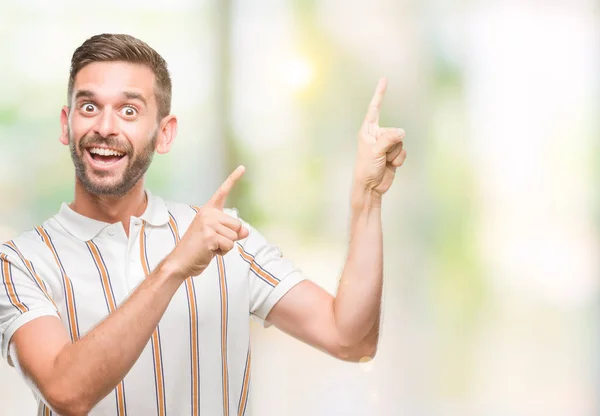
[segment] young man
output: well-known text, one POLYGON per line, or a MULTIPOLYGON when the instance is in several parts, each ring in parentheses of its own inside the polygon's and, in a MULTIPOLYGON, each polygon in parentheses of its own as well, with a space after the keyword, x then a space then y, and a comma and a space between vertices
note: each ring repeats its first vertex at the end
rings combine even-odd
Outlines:
POLYGON ((331 355, 350 362, 376 354, 382 286, 382 245, 381 200, 393 181, 395 170, 405 160, 402 129, 378 127, 378 113, 387 82, 380 80, 358 137, 358 153, 354 175, 350 248, 335 298, 308 280, 250 225, 225 208, 226 197, 244 170, 239 166, 203 207, 166 202, 144 189, 144 175, 155 152, 168 153, 177 133, 177 118, 170 114, 171 82, 164 59, 145 43, 128 35, 97 35, 84 42, 73 54, 68 89, 68 105, 61 110, 61 143, 70 147, 76 173, 75 199, 71 204, 63 204, 59 212, 40 226, 4 244, 0 250, 0 276, 5 290, 0 290, 0 327, 2 355, 22 373, 39 399, 39 415, 178 415, 249 415, 248 397, 250 384, 249 314, 331 355))

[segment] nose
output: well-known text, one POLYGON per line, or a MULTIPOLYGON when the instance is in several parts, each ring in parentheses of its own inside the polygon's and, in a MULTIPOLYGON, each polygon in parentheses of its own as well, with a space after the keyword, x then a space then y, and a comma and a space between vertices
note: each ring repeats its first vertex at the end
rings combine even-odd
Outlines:
POLYGON ((101 136, 105 138, 118 135, 118 122, 114 113, 108 109, 105 109, 101 114, 95 127, 95 132, 101 136))

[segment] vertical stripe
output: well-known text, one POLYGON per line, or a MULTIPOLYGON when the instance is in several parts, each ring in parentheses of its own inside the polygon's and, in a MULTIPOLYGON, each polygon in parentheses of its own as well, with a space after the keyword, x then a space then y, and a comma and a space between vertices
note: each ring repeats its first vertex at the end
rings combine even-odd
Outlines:
MULTIPOLYGON (((97 245, 91 240, 85 243, 86 244, 98 271, 109 313, 113 313, 117 308, 116 302, 107 267, 97 245)), ((126 416, 126 407, 124 385, 124 381, 122 380, 115 389, 117 412, 117 416, 126 416)))
POLYGON ((143 269, 146 276, 150 274, 148 261, 146 253, 146 244, 145 221, 144 221, 141 228, 140 235, 140 257, 143 269))
POLYGON ((188 300, 190 307, 190 323, 191 345, 191 353, 192 359, 191 363, 192 375, 192 416, 198 416, 200 411, 200 376, 199 357, 198 322, 198 314, 197 301, 194 283, 191 277, 186 280, 186 293, 188 293, 188 300))
MULTIPOLYGON (((166 403, 164 379, 161 347, 159 325, 152 334, 151 342, 154 365, 155 384, 157 404, 157 414, 160 416, 166 416, 166 403)), ((147 222, 143 221, 140 233, 140 257, 143 269, 146 276, 150 275, 150 270, 147 253, 146 236, 145 227, 147 222)))
POLYGON ((91 240, 85 243, 86 244, 98 271, 106 302, 109 313, 115 312, 116 308, 116 302, 114 298, 114 294, 107 269, 105 263, 101 257, 100 252, 96 244, 91 240))
POLYGON ((52 415, 52 411, 44 404, 42 406, 43 411, 43 415, 46 416, 50 416, 52 415))
POLYGON ((244 372, 243 384, 241 389, 239 401, 238 406, 238 416, 242 416, 245 414, 247 403, 248 395, 250 384, 251 360, 251 349, 249 343, 248 348, 247 357, 244 372))
MULTIPOLYGON (((192 277, 185 279, 186 292, 188 303, 188 307, 190 323, 190 348, 191 370, 191 402, 192 416, 198 416, 199 412, 199 398, 200 394, 199 373, 199 353, 198 330, 198 316, 197 301, 192 277)), ((174 238, 175 244, 179 243, 180 236, 176 220, 170 212, 169 226, 174 238)))
POLYGON ((67 275, 61 262, 55 247, 47 231, 43 227, 39 226, 35 228, 35 229, 52 253, 55 260, 61 272, 63 283, 63 287, 64 291, 69 329, 72 341, 76 342, 79 338, 79 331, 77 318, 74 292, 71 280, 67 275))
POLYGON ((153 351, 155 351, 155 362, 158 363, 156 366, 157 383, 159 388, 158 403, 160 405, 159 410, 159 416, 166 416, 166 401, 164 371, 162 351, 160 331, 160 327, 158 325, 153 335, 153 351))
POLYGON ((116 403, 118 414, 120 416, 126 416, 127 414, 126 407, 125 394, 124 385, 124 381, 122 380, 116 388, 116 403))
POLYGON ((5 254, 1 254, 0 258, 2 261, 2 269, 1 271, 3 283, 10 302, 20 313, 25 313, 30 309, 18 298, 12 277, 12 271, 10 262, 5 254))
POLYGON ((225 268, 223 257, 221 255, 217 255, 220 289, 221 311, 221 350, 222 372, 223 412, 224 416, 229 416, 229 379, 227 359, 227 341, 228 319, 228 301, 227 284, 225 268))
POLYGON ((58 309, 54 301, 49 294, 45 283, 36 273, 32 263, 24 257, 14 242, 12 240, 4 244, 4 245, 12 250, 20 259, 23 263, 26 268, 37 285, 58 312, 58 309))
MULTIPOLYGON (((229 416, 229 379, 227 359, 227 349, 228 303, 227 281, 223 257, 218 254, 217 261, 219 276, 221 309, 221 349, 222 371, 222 385, 223 407, 223 416, 229 416)), ((196 206, 189 206, 197 213, 200 208, 196 206)))

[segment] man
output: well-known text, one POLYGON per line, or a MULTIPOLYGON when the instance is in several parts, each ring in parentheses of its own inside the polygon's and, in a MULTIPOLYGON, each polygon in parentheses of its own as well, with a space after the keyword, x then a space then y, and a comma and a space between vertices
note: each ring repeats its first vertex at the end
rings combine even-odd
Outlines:
POLYGON ((0 252, 0 271, 5 291, 0 293, 0 327, 2 355, 22 373, 39 400, 39 415, 200 415, 249 415, 250 366, 249 321, 250 314, 331 355, 350 362, 374 355, 377 347, 382 285, 382 249, 381 198, 393 181, 395 170, 405 159, 402 130, 378 127, 379 110, 387 82, 380 80, 358 138, 358 153, 354 177, 350 248, 335 298, 308 280, 251 226, 238 218, 235 211, 223 208, 228 194, 245 169, 239 166, 203 207, 166 202, 144 189, 144 175, 155 152, 168 153, 177 134, 177 118, 170 114, 171 82, 164 59, 145 43, 128 35, 105 35, 92 36, 77 49, 72 58, 68 90, 68 105, 61 110, 61 143, 70 147, 76 173, 75 199, 42 225, 4 244, 0 252))

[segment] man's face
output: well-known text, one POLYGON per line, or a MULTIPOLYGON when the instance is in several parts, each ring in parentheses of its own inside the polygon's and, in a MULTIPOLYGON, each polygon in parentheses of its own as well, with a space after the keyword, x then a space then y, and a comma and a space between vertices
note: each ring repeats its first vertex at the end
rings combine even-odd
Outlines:
POLYGON ((159 127, 157 119, 157 106, 155 92, 155 75, 146 66, 121 62, 96 62, 83 67, 76 76, 68 116, 68 142, 75 167, 77 179, 88 192, 98 195, 111 196, 123 196, 143 177, 151 162, 154 154, 159 127))

